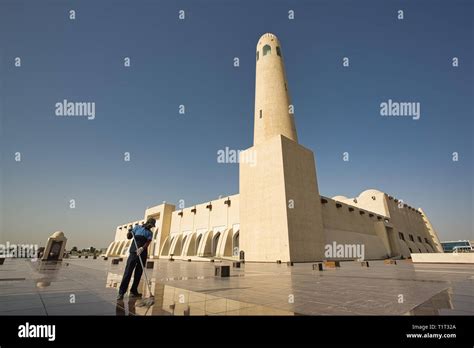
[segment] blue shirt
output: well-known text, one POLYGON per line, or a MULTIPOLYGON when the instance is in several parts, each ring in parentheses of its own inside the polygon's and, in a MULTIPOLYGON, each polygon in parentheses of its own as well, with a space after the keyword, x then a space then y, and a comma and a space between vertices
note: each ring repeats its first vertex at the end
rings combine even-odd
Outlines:
MULTIPOLYGON (((142 247, 147 241, 151 241, 153 237, 153 233, 148 229, 138 225, 133 228, 132 233, 135 237, 138 247, 142 247)), ((130 246, 129 252, 136 252, 137 249, 134 241, 132 239, 132 242, 130 246)))

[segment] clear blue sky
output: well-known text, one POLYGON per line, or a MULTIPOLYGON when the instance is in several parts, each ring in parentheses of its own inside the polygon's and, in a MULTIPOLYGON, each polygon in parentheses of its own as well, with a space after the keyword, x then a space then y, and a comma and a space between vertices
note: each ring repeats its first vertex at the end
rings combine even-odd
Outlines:
POLYGON ((255 66, 255 46, 262 33, 274 32, 281 40, 300 143, 315 152, 320 193, 327 196, 342 195, 353 197, 368 188, 378 188, 416 207, 423 207, 443 240, 473 238, 473 57, 473 2, 468 0, 368 1, 108 1, 22 1, 0 0, 1 176, 1 225, 3 241, 44 244, 50 233, 61 229, 69 238, 69 245, 105 247, 113 239, 116 225, 143 217, 144 208, 166 201, 173 203, 184 198, 186 206, 238 192, 238 165, 216 163, 217 151, 224 148, 245 149, 252 145, 255 66), (380 117, 379 104, 387 99, 421 102, 421 120, 380 117), (55 117, 54 104, 63 100, 96 102, 96 119, 55 117), (131 69, 122 67, 125 56, 131 57, 131 69), (76 9, 76 21, 68 20, 68 10, 76 9), (178 9, 186 10, 186 20, 178 21, 178 9), (22 57, 22 68, 14 68, 14 57, 22 57), (451 57, 459 57, 460 67, 452 68, 451 57), (344 56, 350 57, 350 68, 341 67, 344 56), (178 115, 178 104, 186 105, 186 115, 178 115), (405 11, 404 21, 396 20, 399 8, 405 11), (123 152, 131 152, 131 162, 123 162, 123 152), (233 57, 240 57, 240 68, 233 68, 233 57), (348 163, 341 159, 345 150, 351 155, 348 163), (459 162, 452 162, 452 152, 459 152, 459 162), (69 199, 76 199, 76 209, 69 209, 69 199), (13 161, 17 151, 23 155, 20 163, 13 161), (295 20, 288 20, 289 9, 295 10, 295 20))

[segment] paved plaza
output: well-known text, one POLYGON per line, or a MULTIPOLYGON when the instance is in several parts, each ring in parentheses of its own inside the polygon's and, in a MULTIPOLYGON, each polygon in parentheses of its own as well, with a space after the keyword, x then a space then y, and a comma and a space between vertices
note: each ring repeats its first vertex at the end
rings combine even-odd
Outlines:
MULTIPOLYGON (((0 315, 474 315, 474 270, 472 265, 413 265, 411 261, 399 260, 396 264, 386 264, 382 261, 369 261, 369 267, 362 267, 359 262, 341 262, 341 267, 322 271, 313 270, 311 263, 299 263, 292 266, 281 264, 248 263, 234 269, 231 262, 198 262, 155 260, 154 269, 147 269, 156 303, 151 307, 140 307, 141 301, 127 297, 122 301, 115 300, 125 264, 112 265, 111 260, 73 259, 57 262, 33 262, 27 259, 6 259, 4 264, 0 266, 0 315), (214 270, 215 265, 231 265, 230 277, 215 277, 214 270)), ((149 295, 143 276, 140 289, 145 297, 149 295)))

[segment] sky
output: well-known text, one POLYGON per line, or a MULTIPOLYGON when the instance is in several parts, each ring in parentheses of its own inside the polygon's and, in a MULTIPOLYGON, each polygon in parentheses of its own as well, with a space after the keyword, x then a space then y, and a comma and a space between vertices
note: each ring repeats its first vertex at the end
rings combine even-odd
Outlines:
POLYGON ((255 47, 260 36, 269 31, 280 38, 299 141, 315 153, 320 195, 353 197, 368 188, 379 189, 415 207, 422 207, 443 240, 473 239, 473 103, 474 97, 473 50, 473 2, 468 0, 364 1, 267 1, 203 0, 181 1, 112 1, 0 0, 0 105, 1 157, 0 242, 44 245, 48 236, 58 230, 64 231, 70 247, 107 247, 114 237, 116 225, 143 218, 145 208, 166 202, 175 204, 181 199, 189 206, 238 192, 238 164, 217 163, 217 151, 227 148, 243 150, 252 146, 255 81, 255 47), (95 119, 55 116, 55 104, 64 100, 95 103, 95 119), (420 103, 420 119, 380 116, 380 104, 389 100, 420 103), (130 57, 131 67, 124 67, 124 57, 130 57), (185 10, 185 20, 178 19, 179 10, 185 10), (452 67, 452 57, 457 57, 460 65, 452 67), (69 19, 69 10, 75 10, 76 19, 69 19), (349 67, 342 66, 344 56, 349 58, 349 67), (398 19, 398 10, 404 10, 404 19, 398 19), (15 57, 21 58, 21 67, 15 66, 15 57), (179 105, 185 105, 185 114, 179 114, 179 105), (130 152, 130 161, 124 161, 124 152, 130 152), (240 67, 234 67, 234 57, 239 58, 240 67), (343 161, 343 152, 349 153, 349 161, 343 161), (290 10, 294 10, 294 19, 287 18, 290 10), (21 161, 16 161, 16 152, 21 153, 21 161), (453 161, 453 152, 458 153, 458 161, 453 161))

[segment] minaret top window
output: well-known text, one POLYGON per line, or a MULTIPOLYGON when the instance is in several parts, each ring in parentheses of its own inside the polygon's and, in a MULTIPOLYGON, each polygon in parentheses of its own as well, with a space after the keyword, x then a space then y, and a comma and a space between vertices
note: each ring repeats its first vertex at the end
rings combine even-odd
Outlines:
POLYGON ((277 46, 276 49, 277 55, 281 57, 281 51, 279 46, 277 46))
POLYGON ((263 56, 268 55, 266 54, 271 53, 271 46, 269 45, 265 45, 263 48, 263 56))

